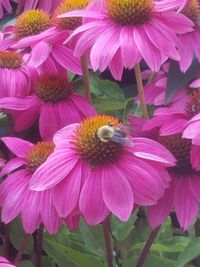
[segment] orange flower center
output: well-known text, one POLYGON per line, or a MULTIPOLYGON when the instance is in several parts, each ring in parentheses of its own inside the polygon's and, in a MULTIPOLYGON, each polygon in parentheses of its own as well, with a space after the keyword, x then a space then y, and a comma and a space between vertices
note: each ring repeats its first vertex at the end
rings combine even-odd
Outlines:
POLYGON ((187 113, 189 118, 191 118, 199 113, 200 113, 200 89, 194 89, 191 94, 188 95, 188 101, 186 105, 186 109, 185 109, 187 113))
POLYGON ((88 162, 92 168, 99 164, 103 164, 109 162, 116 161, 123 147, 123 142, 126 138, 126 133, 122 130, 122 126, 118 119, 111 116, 103 115, 98 115, 84 120, 78 127, 75 134, 75 145, 82 158, 88 162))
POLYGON ((149 21, 151 16, 154 0, 107 0, 107 6, 109 17, 117 23, 121 25, 132 25, 143 24, 147 21, 149 21))
POLYGON ((75 29, 82 24, 82 18, 77 17, 71 18, 57 18, 57 16, 58 16, 69 11, 80 9, 84 9, 89 4, 90 0, 64 0, 56 10, 54 14, 55 19, 54 20, 60 27, 69 30, 73 30, 75 29))
POLYGON ((198 0, 191 0, 186 6, 183 10, 182 13, 192 20, 193 22, 197 22, 199 20, 200 10, 200 6, 198 0))
POLYGON ((34 85, 34 89, 37 96, 45 102, 50 102, 55 103, 61 100, 66 99, 71 92, 72 90, 72 84, 66 77, 53 75, 40 75, 34 85))
POLYGON ((43 31, 47 29, 51 24, 50 16, 46 13, 41 10, 30 10, 26 12, 19 16, 16 22, 15 28, 15 32, 18 37, 25 37, 33 35, 38 34, 43 31))
POLYGON ((163 144, 174 156, 176 158, 177 162, 176 166, 169 169, 176 171, 180 176, 186 175, 190 172, 192 171, 192 167, 190 159, 190 155, 192 143, 191 140, 183 138, 182 138, 181 134, 173 134, 175 135, 165 136, 161 136, 160 139, 161 144, 163 144))
POLYGON ((30 170, 35 171, 39 166, 43 164, 54 150, 55 146, 53 142, 47 141, 41 141, 43 142, 39 142, 33 146, 33 147, 29 152, 26 159, 27 161, 27 165, 30 170))
POLYGON ((22 58, 20 54, 16 52, 12 51, 3 51, 5 52, 0 52, 0 68, 17 69, 21 67, 22 65, 22 58))

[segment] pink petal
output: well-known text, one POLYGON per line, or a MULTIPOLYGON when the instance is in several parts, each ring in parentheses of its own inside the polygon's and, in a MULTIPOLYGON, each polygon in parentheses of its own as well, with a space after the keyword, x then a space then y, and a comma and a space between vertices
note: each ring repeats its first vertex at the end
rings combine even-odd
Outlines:
POLYGON ((190 188, 189 181, 186 177, 182 179, 177 179, 175 192, 174 197, 176 212, 178 220, 182 228, 185 230, 192 224, 198 212, 198 202, 194 196, 190 188))
POLYGON ((24 195, 27 189, 30 176, 30 172, 25 170, 20 170, 12 174, 7 178, 4 181, 1 185, 0 196, 0 200, 2 207, 2 221, 7 224, 8 223, 13 220, 16 216, 18 216, 21 211, 23 202, 24 200, 24 195))
POLYGON ((3 176, 10 173, 15 170, 24 165, 27 162, 23 159, 18 158, 14 158, 10 160, 9 160, 4 167, 3 166, 1 173, 0 171, 0 176, 3 176))
POLYGON ((120 45, 119 38, 119 28, 114 26, 115 25, 108 25, 107 29, 101 34, 99 36, 92 48, 91 50, 90 57, 92 67, 95 72, 98 68, 100 71, 104 71, 107 67, 111 61, 118 49, 120 45))
POLYGON ((31 53, 31 56, 29 61, 28 63, 32 66, 36 68, 43 64, 49 56, 50 53, 52 48, 51 45, 48 44, 42 41, 33 46, 31 53))
POLYGON ((172 211, 174 199, 174 189, 172 185, 168 188, 166 189, 163 197, 159 200, 158 200, 157 204, 148 208, 148 220, 150 225, 153 229, 157 227, 163 223, 171 211, 172 211))
POLYGON ((56 209, 60 217, 67 217, 74 209, 77 205, 79 198, 81 183, 82 177, 84 174, 82 171, 82 167, 81 163, 77 163, 73 169, 66 178, 57 185, 55 186, 53 195, 54 197, 54 201, 56 209))
POLYGON ((193 195, 199 203, 200 201, 200 182, 199 175, 198 175, 194 173, 194 174, 190 176, 189 181, 189 186, 191 191, 193 195))
POLYGON ((39 226, 41 222, 40 210, 40 206, 42 202, 41 194, 42 193, 29 190, 28 189, 24 196, 24 202, 22 208, 22 221, 25 232, 30 234, 34 232, 39 226))
POLYGON ((132 190, 130 185, 126 178, 120 170, 120 168, 118 168, 113 164, 109 164, 108 166, 104 166, 104 167, 99 174, 100 176, 101 174, 102 184, 102 191, 103 199, 106 205, 111 211, 114 215, 116 215, 119 219, 123 221, 127 221, 130 217, 134 204, 134 199, 132 190))
POLYGON ((17 156, 21 158, 26 158, 26 157, 28 153, 31 149, 33 146, 33 144, 29 142, 19 138, 13 137, 3 137, 1 139, 10 150, 17 156))
POLYGON ((99 174, 98 170, 94 170, 91 174, 87 179, 81 191, 80 199, 79 204, 81 212, 82 212, 85 219, 88 224, 95 225, 100 223, 104 221, 107 216, 108 216, 109 212, 108 208, 107 208, 103 199, 102 192, 102 180, 100 175, 99 174))
POLYGON ((42 194, 41 199, 41 204, 40 206, 41 210, 40 210, 42 221, 49 234, 52 235, 57 233, 61 225, 62 220, 61 219, 58 215, 55 208, 53 204, 53 199, 52 192, 51 190, 47 190, 39 194, 42 194))
POLYGON ((200 147, 196 145, 192 145, 192 147, 190 155, 190 161, 191 159, 192 166, 196 171, 200 171, 200 156, 199 158, 200 147))
POLYGON ((74 93, 70 96, 70 98, 74 103, 78 109, 83 115, 84 117, 88 117, 96 115, 97 113, 93 106, 82 96, 78 94, 74 93))
POLYGON ((157 161, 170 166, 171 165, 172 166, 175 164, 176 160, 172 154, 163 146, 157 142, 153 140, 146 138, 132 138, 134 146, 133 147, 134 151, 133 152, 135 156, 142 158, 149 159, 147 160, 157 161))
POLYGON ((59 183, 61 181, 67 176, 74 167, 78 160, 79 159, 76 154, 72 150, 68 149, 65 149, 61 150, 55 151, 48 157, 47 161, 38 168, 33 175, 30 181, 30 185, 32 190, 41 191, 48 189, 59 183))
POLYGON ((58 16, 59 18, 74 17, 82 17, 98 19, 103 19, 105 18, 105 14, 101 12, 94 10, 74 10, 76 11, 71 11, 58 16))

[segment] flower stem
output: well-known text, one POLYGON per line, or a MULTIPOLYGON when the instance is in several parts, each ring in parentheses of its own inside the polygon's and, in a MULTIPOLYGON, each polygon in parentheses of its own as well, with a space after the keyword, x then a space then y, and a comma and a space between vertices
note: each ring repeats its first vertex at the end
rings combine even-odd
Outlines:
POLYGON ((83 55, 81 58, 81 63, 83 75, 83 80, 85 91, 85 96, 90 103, 91 103, 92 99, 91 101, 91 93, 90 86, 89 77, 88 64, 86 55, 83 55))
MULTIPOLYGON (((194 226, 195 228, 195 236, 198 237, 200 236, 200 220, 198 217, 197 219, 194 226)), ((194 265, 197 267, 200 266, 200 256, 198 256, 194 261, 194 265)))
POLYGON ((25 234, 23 239, 21 241, 18 252, 16 258, 14 262, 14 266, 15 265, 18 267, 21 259, 25 250, 28 240, 30 236, 30 234, 25 234))
POLYGON ((39 228, 38 234, 37 247, 37 254, 36 263, 36 267, 41 267, 42 254, 43 244, 43 233, 44 227, 42 223, 39 228))
POLYGON ((4 230, 5 232, 4 236, 3 240, 4 238, 3 247, 3 255, 5 258, 9 258, 9 252, 10 236, 10 226, 9 224, 5 224, 4 226, 4 230))
POLYGON ((136 265, 136 267, 143 267, 146 257, 147 257, 151 247, 158 234, 161 227, 160 225, 159 227, 155 228, 151 233, 147 241, 146 242, 146 243, 140 256, 136 265))
POLYGON ((148 119, 149 119, 149 117, 147 107, 145 100, 143 84, 142 79, 140 66, 141 65, 137 64, 135 66, 135 75, 137 83, 138 93, 140 99, 141 107, 143 115, 143 118, 148 119))
POLYGON ((105 244, 106 252, 107 263, 108 267, 113 267, 113 258, 111 242, 110 237, 110 227, 109 216, 103 223, 103 228, 105 244))

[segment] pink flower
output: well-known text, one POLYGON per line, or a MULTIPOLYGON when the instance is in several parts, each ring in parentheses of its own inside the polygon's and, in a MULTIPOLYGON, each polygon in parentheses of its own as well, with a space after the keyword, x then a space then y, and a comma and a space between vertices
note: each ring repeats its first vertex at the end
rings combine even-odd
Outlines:
MULTIPOLYGON (((145 100, 148 105, 152 105, 161 106, 165 105, 166 94, 167 82, 167 77, 169 69, 169 64, 167 63, 162 66, 162 68, 159 72, 154 74, 153 80, 149 83, 144 84, 144 86, 145 100)), ((176 94, 175 95, 170 101, 170 105, 171 105, 176 108, 177 103, 183 99, 184 98, 186 98, 187 91, 183 88, 180 88, 176 94)), ((148 81, 152 76, 153 73, 149 70, 147 70, 142 73, 143 79, 144 81, 148 81)), ((140 103, 140 100, 138 96, 136 98, 137 103, 140 103)))
POLYGON ((6 258, 2 257, 0 257, 0 267, 16 267, 14 265, 9 262, 6 258))
POLYGON ((180 35, 179 49, 180 57, 180 67, 183 72, 186 72, 192 64, 194 53, 200 62, 200 53, 199 49, 200 31, 199 19, 200 13, 200 5, 198 1, 199 0, 190 0, 183 10, 182 9, 182 13, 192 20, 194 24, 194 31, 186 33, 182 35, 180 35))
POLYGON ((21 98, 8 97, 0 99, 0 107, 6 109, 8 112, 13 111, 18 111, 14 114, 15 122, 15 129, 17 132, 27 130, 39 117, 39 127, 40 133, 43 139, 51 140, 55 132, 69 124, 78 122, 87 117, 96 114, 95 110, 84 97, 72 91, 74 85, 67 79, 66 75, 56 74, 43 74, 35 76, 33 88, 34 94, 21 98))
POLYGON ((0 97, 9 97, 7 96, 16 97, 23 97, 30 93, 30 89, 31 85, 30 80, 30 75, 31 67, 28 67, 25 61, 25 58, 19 53, 15 51, 2 51, 4 52, 0 52, 0 78, 1 76, 0 84, 1 88, 0 93, 0 97))
POLYGON ((6 12, 11 13, 12 11, 12 7, 10 3, 10 0, 0 0, 0 19, 3 18, 4 12, 3 8, 4 9, 6 10, 6 12))
POLYGON ((165 170, 165 166, 172 166, 174 163, 174 159, 168 151, 162 146, 151 140, 143 138, 132 138, 127 134, 118 120, 113 117, 104 115, 98 115, 89 118, 78 124, 73 124, 66 127, 59 131, 54 137, 54 142, 56 147, 54 152, 42 166, 37 169, 32 178, 30 184, 32 190, 42 191, 52 188, 54 193, 53 197, 55 206, 59 215, 65 218, 78 205, 85 219, 88 224, 95 225, 104 221, 110 212, 117 216, 120 220, 124 221, 128 220, 133 210, 134 204, 142 205, 146 206, 155 204, 162 195, 169 182, 169 178, 165 170), (43 177, 45 173, 46 178, 43 177))
MULTIPOLYGON (((164 134, 160 135, 159 132, 160 128, 162 128, 162 122, 159 128, 156 122, 153 129, 154 119, 151 119, 150 122, 152 126, 151 132, 148 132, 148 137, 152 132, 151 138, 159 142, 163 145, 173 154, 177 161, 176 166, 170 167, 168 168, 168 172, 171 177, 171 181, 170 186, 166 189, 163 197, 158 200, 157 204, 152 206, 148 207, 148 219, 151 227, 155 228, 163 223, 172 210, 175 208, 176 214, 181 227, 185 230, 192 224, 194 220, 198 213, 198 208, 200 200, 200 175, 199 177, 200 163, 199 156, 200 150, 200 146, 192 145, 191 140, 182 137, 182 133, 174 134, 164 134)), ((144 129, 147 122, 143 121, 145 120, 139 122, 131 118, 130 122, 135 130, 135 125, 137 129, 144 129)), ((163 121, 162 115, 156 117, 158 120, 163 121)))
POLYGON ((19 4, 19 5, 18 9, 22 9, 22 8, 26 11, 31 9, 35 9, 38 8, 43 10, 49 13, 52 13, 57 7, 62 0, 47 0, 49 1, 43 0, 18 0, 19 4))
POLYGON ((44 12, 40 10, 31 10, 24 13, 18 17, 16 22, 13 26, 9 26, 4 30, 5 38, 1 41, 0 46, 0 50, 4 50, 10 48, 15 49, 26 50, 31 48, 30 55, 28 59, 28 64, 36 68, 40 67, 42 65, 47 65, 51 62, 57 64, 74 73, 78 74, 82 73, 79 59, 73 56, 73 51, 69 48, 63 45, 64 40, 69 36, 69 32, 65 30, 65 31, 55 26, 52 26, 51 20, 49 15, 44 12))
POLYGON ((43 223, 50 234, 54 234, 58 231, 61 224, 61 220, 58 216, 52 202, 52 190, 47 190, 42 192, 38 192, 29 190, 29 182, 36 169, 43 163, 54 150, 54 144, 50 142, 41 142, 34 145, 27 141, 13 137, 5 137, 1 139, 5 144, 13 153, 16 157, 12 159, 6 164, 1 173, 1 175, 8 175, 6 179, 0 184, 0 204, 2 207, 2 221, 7 224, 20 214, 25 232, 32 233, 38 228, 41 223, 43 223))
POLYGON ((182 14, 178 14, 174 11, 168 9, 174 9, 174 5, 168 6, 162 5, 162 2, 152 0, 134 1, 125 2, 112 0, 104 1, 95 1, 91 4, 99 4, 99 9, 90 7, 86 10, 78 10, 63 14, 59 18, 81 17, 88 18, 84 23, 73 32, 70 38, 76 37, 78 39, 75 50, 75 56, 80 56, 85 53, 89 53, 92 68, 96 71, 98 69, 102 72, 109 66, 113 76, 119 80, 122 78, 123 67, 131 69, 143 58, 152 71, 158 71, 163 63, 169 58, 176 60, 181 59, 176 49, 177 43, 177 38, 176 34, 181 34, 192 31, 193 23, 182 14))

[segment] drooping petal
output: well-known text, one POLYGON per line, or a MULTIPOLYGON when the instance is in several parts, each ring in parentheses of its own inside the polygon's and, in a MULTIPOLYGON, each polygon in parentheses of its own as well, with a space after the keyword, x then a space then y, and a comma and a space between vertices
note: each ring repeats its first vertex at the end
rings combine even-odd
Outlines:
POLYGON ((27 155, 29 151, 30 151, 33 146, 33 144, 29 142, 19 138, 15 137, 4 137, 0 139, 5 143, 5 144, 14 154, 20 158, 26 158, 27 155))
POLYGON ((4 175, 8 174, 17 169, 26 163, 27 162, 23 159, 19 158, 14 158, 10 160, 9 160, 4 167, 3 166, 1 173, 0 171, 0 176, 4 176, 4 175))
POLYGON ((134 204, 134 199, 132 190, 130 185, 128 181, 121 171, 117 166, 113 164, 109 164, 108 166, 104 166, 104 167, 101 172, 102 186, 102 191, 103 199, 106 205, 114 215, 116 215, 119 219, 123 221, 127 221, 130 217, 134 204))
POLYGON ((177 217, 180 224, 183 229, 186 230, 192 224, 194 220, 197 215, 198 209, 198 202, 191 191, 188 179, 184 178, 186 179, 177 179, 175 192, 174 197, 174 202, 176 210, 177 217))
POLYGON ((103 199, 102 192, 102 180, 100 175, 99 174, 98 170, 95 170, 87 179, 81 191, 80 197, 79 204, 80 209, 85 219, 88 224, 95 225, 100 223, 104 221, 107 216, 108 216, 109 212, 108 208, 107 208, 103 199))
POLYGON ((43 41, 42 41, 33 46, 31 53, 31 56, 28 63, 32 66, 36 68, 43 64, 49 56, 50 53, 52 48, 51 45, 50 45, 43 41))

